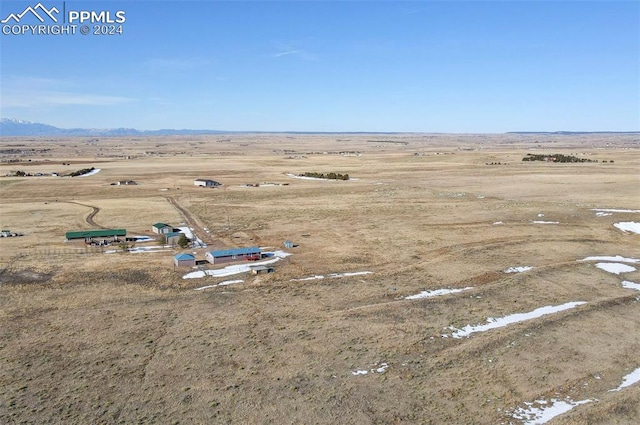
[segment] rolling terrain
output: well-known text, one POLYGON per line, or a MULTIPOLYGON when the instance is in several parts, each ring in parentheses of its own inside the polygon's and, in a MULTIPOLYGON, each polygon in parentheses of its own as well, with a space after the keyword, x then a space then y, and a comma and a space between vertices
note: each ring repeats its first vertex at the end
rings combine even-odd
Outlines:
MULTIPOLYGON (((256 134, 47 138, 7 137, 0 139, 0 225, 25 235, 0 240, 0 423, 259 423, 378 424, 401 423, 519 424, 550 420, 554 424, 634 424, 640 420, 640 270, 640 236, 615 224, 640 222, 640 147, 637 134, 549 134, 484 135, 404 134, 256 134), (284 250, 292 255, 274 263, 275 274, 182 279, 192 269, 174 269, 172 258, 178 248, 146 252, 86 248, 83 243, 64 242, 66 231, 100 228, 126 228, 129 235, 150 236, 153 222, 187 225, 213 249, 259 245, 266 251, 284 250), (595 162, 576 163, 522 162, 527 153, 575 155, 595 162), (295 176, 308 172, 349 174, 348 181, 300 179, 295 176), (88 167, 101 169, 93 175, 75 178, 50 176, 88 167), (194 178, 211 178, 224 184, 218 190, 194 187, 194 178), (122 180, 135 180, 136 186, 111 185, 122 180), (292 240, 298 247, 283 249, 284 240, 292 240), (18 178, 16 169, 35 175, 18 178)), ((206 249, 188 249, 202 259, 206 249)), ((136 243, 136 249, 156 243, 136 243)))

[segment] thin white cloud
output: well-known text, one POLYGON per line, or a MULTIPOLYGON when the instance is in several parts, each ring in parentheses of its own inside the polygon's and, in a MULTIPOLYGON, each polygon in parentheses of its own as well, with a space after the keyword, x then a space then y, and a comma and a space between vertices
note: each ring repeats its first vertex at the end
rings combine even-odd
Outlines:
POLYGON ((30 108, 46 106, 82 105, 89 106, 103 106, 118 105, 136 100, 128 97, 86 92, 69 80, 60 80, 30 76, 20 77, 7 76, 1 83, 2 96, 0 102, 1 108, 30 108))
POLYGON ((285 51, 271 55, 274 57, 280 57, 293 54, 298 54, 302 52, 303 51, 297 50, 292 50, 288 51, 285 51))

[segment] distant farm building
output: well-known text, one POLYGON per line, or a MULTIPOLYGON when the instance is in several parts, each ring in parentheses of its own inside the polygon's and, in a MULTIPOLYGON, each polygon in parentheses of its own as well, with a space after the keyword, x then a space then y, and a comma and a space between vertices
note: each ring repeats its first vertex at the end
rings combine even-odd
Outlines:
POLYGON ((110 184, 113 185, 137 185, 137 182, 136 182, 132 180, 124 180, 122 181, 118 181, 114 183, 110 184))
POLYGON ((251 260, 257 260, 261 258, 261 251, 259 247, 250 247, 246 248, 241 248, 225 250, 210 251, 205 254, 205 257, 209 263, 218 264, 232 261, 251 260))
POLYGON ((100 230, 96 230, 74 231, 66 232, 65 236, 68 241, 75 240, 84 239, 86 243, 92 243, 97 240, 102 241, 107 241, 111 239, 113 241, 118 241, 121 237, 123 240, 126 236, 126 229, 102 229, 100 230))
POLYGON ((174 256, 174 262, 175 266, 180 267, 194 267, 196 264, 196 260, 194 255, 186 253, 181 253, 174 256))
POLYGON ((288 240, 287 240, 283 242, 284 247, 288 249, 293 248, 295 246, 293 242, 288 240))
POLYGON ((198 179, 194 180, 194 186, 207 187, 216 187, 221 186, 221 183, 217 182, 213 180, 205 179, 198 179))
POLYGON ((152 227, 152 231, 157 234, 163 235, 173 232, 173 228, 169 225, 164 223, 154 223, 152 227))

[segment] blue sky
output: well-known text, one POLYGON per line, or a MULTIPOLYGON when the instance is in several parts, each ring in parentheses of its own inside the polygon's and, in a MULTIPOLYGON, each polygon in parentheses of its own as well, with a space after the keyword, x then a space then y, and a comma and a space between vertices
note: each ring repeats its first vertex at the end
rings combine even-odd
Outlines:
MULTIPOLYGON (((122 35, 0 35, 0 115, 66 127, 161 129, 159 128, 283 131, 499 132, 512 131, 640 131, 640 2, 606 1, 371 1, 232 1, 65 1, 64 10, 126 11, 122 35)), ((39 1, 1 1, 0 20, 39 1)), ((45 7, 63 9, 63 1, 41 1, 45 7)), ((24 16, 22 23, 38 24, 32 16, 24 16)))

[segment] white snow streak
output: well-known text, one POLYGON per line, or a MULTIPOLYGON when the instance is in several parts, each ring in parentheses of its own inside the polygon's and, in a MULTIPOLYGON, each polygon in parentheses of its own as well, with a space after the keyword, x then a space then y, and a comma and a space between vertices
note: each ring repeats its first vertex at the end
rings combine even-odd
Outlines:
POLYGON ((614 223, 614 226, 619 229, 626 233, 626 232, 630 232, 638 234, 640 234, 640 223, 634 222, 620 222, 618 223, 614 223))
MULTIPOLYGON (((525 420, 524 424, 529 425, 533 425, 544 424, 556 417, 573 409, 573 407, 595 401, 590 399, 575 402, 568 398, 567 397, 566 401, 551 399, 551 405, 538 407, 533 407, 534 403, 525 403, 529 408, 520 408, 515 411, 512 416, 517 419, 525 420)), ((539 405, 543 405, 547 404, 547 400, 538 400, 535 402, 539 405)))
POLYGON ((537 224, 559 224, 559 222, 553 221, 532 221, 532 223, 537 224))
POLYGON ((628 263, 640 263, 640 259, 628 258, 617 255, 618 256, 595 256, 587 257, 581 260, 578 260, 579 262, 584 261, 606 261, 628 263))
POLYGON ((624 288, 629 289, 633 289, 639 291, 640 291, 640 284, 634 282, 628 281, 622 281, 621 283, 624 288))
POLYGON ((303 281, 318 280, 326 278, 338 278, 363 275, 374 273, 370 271, 361 271, 359 272, 336 273, 332 273, 325 276, 323 275, 315 275, 310 277, 295 279, 291 279, 291 281, 303 281))
POLYGON ((461 329, 458 329, 450 335, 454 338, 458 338, 467 337, 474 333, 487 331, 493 329, 506 326, 512 324, 530 320, 576 307, 587 302, 580 301, 578 302, 571 302, 556 306, 544 306, 530 312, 524 313, 518 313, 495 319, 496 318, 488 318, 487 324, 468 325, 461 329))
POLYGON ((615 391, 619 391, 623 388, 627 387, 634 384, 638 382, 640 382, 640 368, 637 368, 637 369, 627 375, 623 377, 623 380, 620 386, 615 389, 609 390, 611 392, 615 391))
POLYGON ((632 272, 636 270, 636 268, 625 264, 619 263, 597 263, 595 266, 605 271, 618 275, 622 273, 632 272))
POLYGON ((605 209, 599 208, 601 209, 590 209, 593 211, 601 212, 620 213, 640 213, 640 210, 620 209, 605 209))
POLYGON ((197 288, 194 289, 196 290, 202 290, 220 286, 224 286, 233 284, 238 283, 242 283, 245 281, 241 280, 228 280, 230 281, 225 281, 221 282, 218 284, 205 286, 197 288))
POLYGON ((521 266, 517 267, 512 267, 508 268, 503 271, 505 273, 516 273, 528 271, 532 269, 534 267, 528 266, 521 266))
POLYGON ((423 291, 418 294, 404 297, 409 300, 427 298, 445 295, 453 293, 457 293, 472 289, 474 287, 465 287, 467 288, 451 289, 443 289, 431 290, 423 291))

